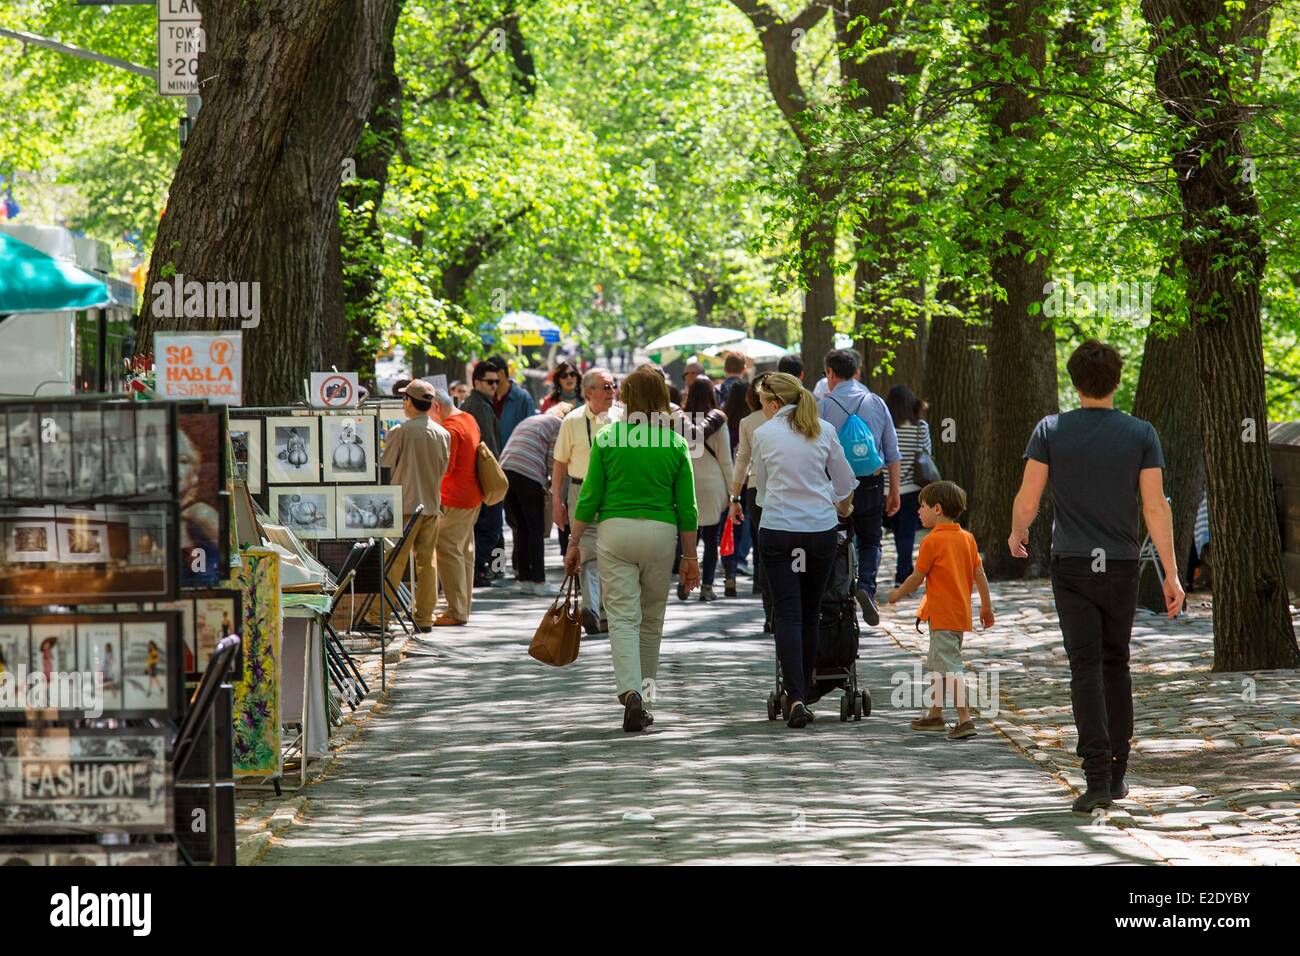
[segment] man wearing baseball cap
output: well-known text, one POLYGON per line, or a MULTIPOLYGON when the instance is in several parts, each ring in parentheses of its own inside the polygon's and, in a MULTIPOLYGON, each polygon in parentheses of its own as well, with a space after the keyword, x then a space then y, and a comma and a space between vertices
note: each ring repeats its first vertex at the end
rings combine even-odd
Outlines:
POLYGON ((414 620, 417 627, 426 632, 432 631, 437 595, 436 549, 441 502, 440 487, 450 462, 450 434, 428 416, 436 391, 427 381, 413 380, 400 391, 404 401, 405 422, 388 433, 380 464, 391 470, 391 481, 402 486, 403 509, 407 517, 422 503, 424 510, 390 569, 389 579, 395 589, 407 569, 409 550, 414 549, 416 578, 414 620))

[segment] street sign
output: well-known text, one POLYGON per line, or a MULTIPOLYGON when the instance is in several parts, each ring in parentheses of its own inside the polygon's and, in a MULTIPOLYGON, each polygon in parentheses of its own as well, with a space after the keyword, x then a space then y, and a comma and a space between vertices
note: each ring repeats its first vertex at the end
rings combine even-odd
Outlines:
POLYGON ((196 0, 158 0, 157 46, 158 52, 158 93, 165 96, 195 96, 199 94, 198 73, 198 54, 205 49, 205 39, 201 25, 201 17, 196 0))
POLYGON ((155 334, 156 392, 160 398, 174 400, 206 400, 213 404, 242 405, 242 332, 234 331, 187 333, 172 332, 155 334))

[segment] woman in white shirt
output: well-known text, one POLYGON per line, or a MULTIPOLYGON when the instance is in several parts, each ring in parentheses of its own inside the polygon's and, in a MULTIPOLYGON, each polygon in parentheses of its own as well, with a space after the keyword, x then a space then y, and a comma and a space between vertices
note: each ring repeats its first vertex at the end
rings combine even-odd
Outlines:
POLYGON ((906 385, 892 386, 885 399, 894 423, 901 457, 900 468, 900 509, 896 514, 885 519, 885 527, 893 533, 897 552, 895 586, 901 585, 912 573, 914 544, 919 522, 919 494, 922 484, 914 471, 918 454, 932 455, 930 427, 923 417, 927 406, 906 385))
MULTIPOLYGON (((690 450, 699 519, 698 535, 704 549, 700 600, 706 602, 718 599, 714 587, 723 522, 728 516, 728 486, 732 472, 732 453, 726 417, 718 406, 714 386, 708 377, 699 374, 689 388, 677 420, 676 428, 686 439, 690 450)), ((735 595, 735 554, 723 558, 724 572, 728 590, 735 595)))
POLYGON ((778 372, 767 377, 758 390, 767 422, 754 430, 751 462, 758 506, 762 509, 759 527, 759 549, 771 593, 777 654, 791 704, 788 727, 804 727, 813 717, 805 703, 812 688, 817 651, 820 603, 836 552, 837 506, 850 501, 858 482, 832 427, 819 417, 815 399, 794 376, 778 372))

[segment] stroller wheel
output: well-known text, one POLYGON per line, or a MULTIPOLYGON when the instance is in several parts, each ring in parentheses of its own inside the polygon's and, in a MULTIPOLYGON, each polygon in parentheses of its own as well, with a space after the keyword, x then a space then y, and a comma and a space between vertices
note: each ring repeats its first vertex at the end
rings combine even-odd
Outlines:
POLYGON ((776 697, 775 693, 770 693, 767 699, 767 716, 769 720, 776 720, 777 714, 779 703, 776 697))
POLYGON ((850 698, 848 694, 846 694, 841 697, 840 706, 840 718, 841 722, 847 722, 850 715, 850 698))
POLYGON ((788 694, 783 691, 780 696, 779 701, 782 717, 782 719, 788 721, 790 716, 791 704, 788 694))
POLYGON ((869 692, 864 689, 861 693, 861 705, 862 715, 868 717, 871 715, 872 709, 872 701, 869 692))

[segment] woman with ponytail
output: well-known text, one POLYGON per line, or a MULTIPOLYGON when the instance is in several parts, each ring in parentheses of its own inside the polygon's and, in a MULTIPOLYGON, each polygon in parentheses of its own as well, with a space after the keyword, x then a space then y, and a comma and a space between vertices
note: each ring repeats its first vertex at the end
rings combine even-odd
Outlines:
POLYGON ((819 417, 816 401, 795 377, 784 372, 768 375, 757 388, 766 422, 754 430, 751 462, 760 516, 759 553, 771 594, 776 647, 784 682, 791 703, 788 727, 804 727, 814 716, 806 704, 814 695, 813 679, 817 652, 820 601, 834 560, 839 510, 850 504, 857 482, 833 428, 819 417))

